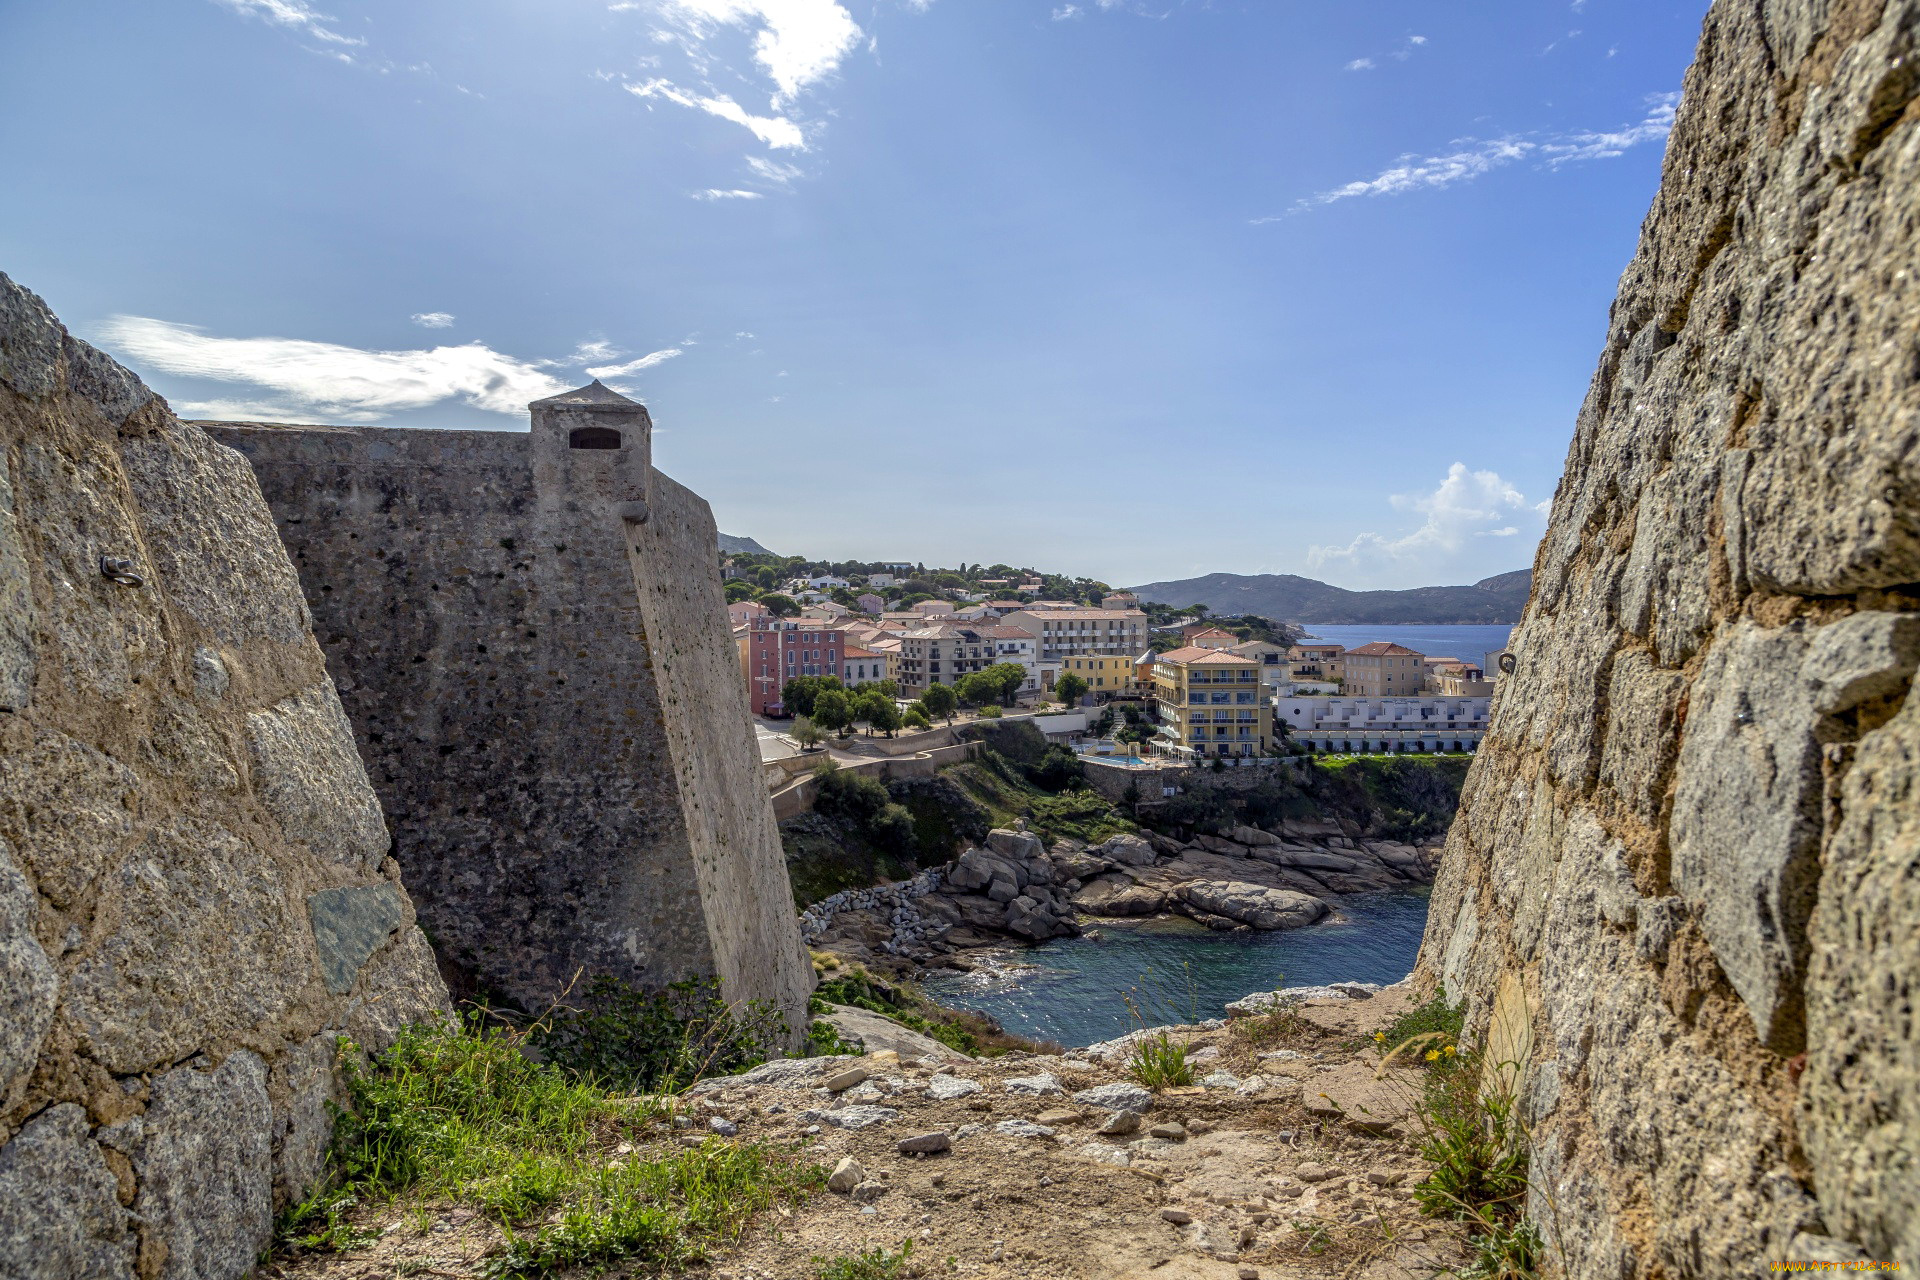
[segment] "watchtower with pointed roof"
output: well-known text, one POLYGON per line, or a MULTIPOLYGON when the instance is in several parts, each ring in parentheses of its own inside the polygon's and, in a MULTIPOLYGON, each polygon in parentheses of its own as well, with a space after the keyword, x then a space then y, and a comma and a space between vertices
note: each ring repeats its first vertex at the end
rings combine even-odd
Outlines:
POLYGON ((646 407, 595 380, 585 386, 531 403, 535 489, 543 494, 565 495, 576 510, 583 500, 601 499, 620 518, 641 522, 648 518, 651 487, 651 419, 646 407))

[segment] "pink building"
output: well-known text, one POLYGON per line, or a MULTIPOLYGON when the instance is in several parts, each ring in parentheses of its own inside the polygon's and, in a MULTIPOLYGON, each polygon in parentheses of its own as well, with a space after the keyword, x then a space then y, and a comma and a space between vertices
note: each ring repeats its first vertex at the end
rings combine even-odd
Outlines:
POLYGON ((816 620, 753 617, 742 652, 752 714, 782 716, 781 692, 786 680, 799 676, 841 676, 844 641, 842 634, 816 620))
POLYGON ((727 607, 731 625, 738 626, 749 623, 752 619, 769 616, 770 610, 764 605, 754 601, 743 601, 730 604, 727 607))

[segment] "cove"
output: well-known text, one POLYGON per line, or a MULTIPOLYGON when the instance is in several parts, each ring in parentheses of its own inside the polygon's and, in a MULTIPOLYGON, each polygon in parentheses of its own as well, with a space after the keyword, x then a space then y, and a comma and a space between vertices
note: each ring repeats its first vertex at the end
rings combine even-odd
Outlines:
POLYGON ((1182 918, 1129 921, 1101 920, 1090 929, 1094 936, 1056 939, 1030 947, 971 954, 980 967, 971 973, 935 972, 923 981, 924 990, 939 1003, 986 1013, 1016 1034, 1078 1047, 1119 1036, 1142 1025, 1126 1006, 1131 993, 1149 1025, 1221 1017, 1225 1004, 1251 993, 1280 986, 1316 985, 1340 980, 1391 983, 1404 978, 1413 967, 1426 921, 1429 891, 1419 890, 1348 895, 1339 899, 1327 920, 1307 928, 1275 933, 1217 933, 1182 918))

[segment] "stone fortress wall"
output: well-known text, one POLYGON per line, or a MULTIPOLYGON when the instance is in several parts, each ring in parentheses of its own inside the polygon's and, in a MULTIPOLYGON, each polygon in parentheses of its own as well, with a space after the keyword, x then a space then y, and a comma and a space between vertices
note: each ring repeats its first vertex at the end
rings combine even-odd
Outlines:
POLYGON ((400 881, 381 814, 309 623, 298 580, 245 460, 178 419, 126 370, 66 332, 39 299, 0 274, 0 1275, 59 1280, 224 1280, 247 1273, 270 1234, 275 1207, 303 1193, 322 1168, 338 1035, 379 1050, 406 1024, 447 1008, 447 995, 400 881))
POLYGON ((297 568, 373 785, 388 813, 405 882, 455 990, 500 996, 542 1010, 584 971, 651 987, 692 976, 717 975, 728 999, 771 1001, 800 1032, 813 975, 800 940, 777 830, 766 797, 718 579, 715 527, 706 502, 652 468, 647 410, 598 384, 533 405, 532 433, 203 424, 250 458, 297 568))
POLYGON ((1920 0, 1719 0, 1709 13, 1666 156, 1663 183, 1627 269, 1534 571, 1534 591, 1442 864, 1421 961, 1503 1055, 1526 1061, 1520 1092, 1532 1146, 1531 1214, 1572 1276, 1613 1279, 1762 1274, 1772 1260, 1870 1257, 1920 1265, 1920 698, 1909 697, 1920 656, 1920 0))

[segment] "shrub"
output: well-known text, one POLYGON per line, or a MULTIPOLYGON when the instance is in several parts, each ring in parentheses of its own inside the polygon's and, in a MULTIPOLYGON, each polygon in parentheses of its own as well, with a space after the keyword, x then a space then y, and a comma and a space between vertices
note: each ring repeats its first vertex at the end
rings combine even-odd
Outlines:
POLYGON ((1085 783, 1085 766, 1074 752, 1058 745, 1049 745, 1037 763, 1028 767, 1026 771, 1028 780, 1045 790, 1057 793, 1085 783))
POLYGON ((877 1247, 861 1253, 832 1259, 816 1256, 810 1259, 815 1280, 895 1280, 912 1274, 907 1270, 914 1243, 904 1239, 896 1252, 877 1247))
POLYGON ((530 1040, 551 1061, 584 1079, 637 1092, 683 1087, 704 1076, 731 1074, 776 1056, 787 1029, 781 1014, 762 1002, 736 1009, 720 998, 717 981, 689 979, 652 993, 603 975, 591 981, 581 1007, 558 1011, 535 1025, 530 1040))

